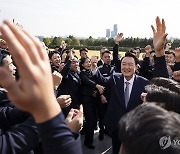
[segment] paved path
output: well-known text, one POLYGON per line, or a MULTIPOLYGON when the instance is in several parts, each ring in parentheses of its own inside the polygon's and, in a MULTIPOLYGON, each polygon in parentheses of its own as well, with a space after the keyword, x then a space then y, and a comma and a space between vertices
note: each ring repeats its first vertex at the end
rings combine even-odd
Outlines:
POLYGON ((83 145, 84 139, 84 135, 79 135, 81 136, 81 140, 83 152, 83 154, 112 154, 112 150, 111 143, 112 145, 111 141, 112 142, 110 137, 106 135, 105 134, 104 139, 103 141, 99 141, 98 136, 99 135, 98 131, 95 131, 94 138, 94 145, 96 146, 95 149, 91 150, 93 149, 89 149, 83 145))

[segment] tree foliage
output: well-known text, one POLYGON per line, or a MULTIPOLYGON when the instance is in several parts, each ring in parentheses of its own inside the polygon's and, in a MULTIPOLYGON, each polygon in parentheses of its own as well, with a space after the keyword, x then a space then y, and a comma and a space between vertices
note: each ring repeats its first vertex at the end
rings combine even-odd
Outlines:
MULTIPOLYGON (((78 49, 84 47, 86 47, 94 49, 98 49, 102 47, 106 47, 110 49, 114 46, 114 38, 108 38, 110 39, 103 38, 95 39, 91 36, 88 37, 90 38, 83 39, 79 39, 73 36, 74 35, 69 35, 67 38, 63 39, 64 38, 59 37, 49 38, 44 38, 44 42, 48 47, 52 48, 56 46, 59 46, 61 41, 64 40, 65 40, 68 46, 73 47, 73 46, 78 49)), ((143 48, 147 45, 153 45, 153 39, 151 38, 139 38, 127 37, 129 38, 124 38, 120 44, 120 47, 122 47, 125 49, 133 48, 139 46, 137 47, 143 48)), ((180 45, 180 39, 175 39, 172 45, 172 48, 179 47, 180 45)), ((172 42, 169 40, 167 40, 167 42, 172 42)))

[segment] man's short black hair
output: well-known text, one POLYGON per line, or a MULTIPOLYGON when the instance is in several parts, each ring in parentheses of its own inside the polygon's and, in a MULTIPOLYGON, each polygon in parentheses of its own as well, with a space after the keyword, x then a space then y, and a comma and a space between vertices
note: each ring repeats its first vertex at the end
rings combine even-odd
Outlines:
POLYGON ((163 137, 168 136, 170 136, 171 140, 180 140, 180 133, 179 129, 180 123, 180 115, 174 112, 168 112, 168 111, 153 103, 146 103, 137 107, 122 117, 119 123, 119 136, 126 153, 129 154, 179 154, 180 150, 180 146, 179 145, 173 146, 172 144, 168 147, 164 149, 162 149, 162 145, 160 141, 163 137))
POLYGON ((7 51, 8 50, 3 49, 0 49, 0 66, 3 66, 4 65, 4 61, 2 60, 7 56, 11 54, 7 51))
POLYGON ((88 52, 88 49, 86 48, 82 48, 81 50, 80 48, 80 54, 83 50, 84 51, 88 52))
POLYGON ((108 50, 104 50, 106 51, 102 52, 102 56, 106 53, 110 54, 112 53, 108 50))
POLYGON ((139 61, 137 57, 135 56, 136 55, 131 52, 131 51, 127 51, 129 52, 126 52, 124 57, 122 57, 121 61, 122 63, 122 60, 126 57, 132 57, 134 59, 136 66, 139 62, 139 61))
POLYGON ((151 102, 156 102, 161 106, 167 109, 168 110, 176 112, 180 114, 180 84, 177 82, 171 79, 170 79, 159 77, 160 78, 155 78, 151 80, 149 84, 145 87, 145 89, 147 93, 146 97, 146 101, 151 102))
POLYGON ((139 47, 135 47, 134 50, 137 50, 137 48, 140 52, 141 54, 141 48, 139 47))
POLYGON ((175 58, 175 53, 173 51, 167 50, 169 51, 165 51, 165 54, 172 54, 175 58))
POLYGON ((151 50, 153 51, 150 51, 150 54, 155 53, 155 50, 151 50))
POLYGON ((48 55, 49 57, 49 59, 51 59, 54 53, 55 54, 59 54, 60 56, 60 53, 56 51, 50 51, 48 55))

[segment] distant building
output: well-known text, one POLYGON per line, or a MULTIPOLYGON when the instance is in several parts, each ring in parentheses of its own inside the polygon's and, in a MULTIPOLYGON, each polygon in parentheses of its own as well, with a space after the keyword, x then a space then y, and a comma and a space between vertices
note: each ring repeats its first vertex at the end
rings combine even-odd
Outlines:
POLYGON ((117 26, 119 25, 115 24, 114 25, 114 36, 117 36, 118 32, 118 27, 117 26))
POLYGON ((109 38, 110 38, 110 29, 106 29, 106 37, 109 38))
POLYGON ((113 25, 113 30, 111 31, 110 29, 106 29, 106 38, 113 38, 117 36, 118 32, 118 25, 116 24, 113 25))
POLYGON ((111 38, 114 38, 115 37, 114 32, 115 31, 111 31, 111 38))

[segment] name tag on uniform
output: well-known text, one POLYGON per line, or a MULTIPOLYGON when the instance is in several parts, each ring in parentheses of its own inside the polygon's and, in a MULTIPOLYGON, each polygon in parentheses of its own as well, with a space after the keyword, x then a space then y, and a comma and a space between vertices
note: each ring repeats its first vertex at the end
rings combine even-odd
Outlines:
POLYGON ((103 76, 107 76, 109 74, 103 74, 103 76))

